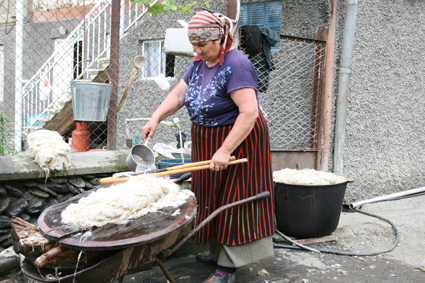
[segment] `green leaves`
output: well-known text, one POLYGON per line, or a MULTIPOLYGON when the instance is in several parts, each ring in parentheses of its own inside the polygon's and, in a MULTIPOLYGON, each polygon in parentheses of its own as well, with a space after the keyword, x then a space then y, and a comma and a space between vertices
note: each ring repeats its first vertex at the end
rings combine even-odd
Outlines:
POLYGON ((162 4, 157 3, 157 4, 154 5, 149 7, 148 10, 148 12, 152 14, 152 16, 156 17, 158 14, 162 12, 163 13, 167 13, 167 12, 162 4))
POLYGON ((0 111, 0 156, 6 156, 4 155, 14 154, 13 133, 10 127, 11 120, 6 116, 2 113, 0 111))
POLYGON ((149 7, 147 12, 151 13, 155 18, 158 14, 162 13, 166 14, 167 12, 171 12, 180 11, 185 14, 191 14, 194 9, 198 9, 204 6, 210 10, 210 5, 209 3, 213 0, 208 0, 204 2, 195 1, 187 6, 177 4, 175 1, 169 0, 158 1, 158 3, 152 4, 156 0, 131 0, 136 4, 144 4, 149 7))

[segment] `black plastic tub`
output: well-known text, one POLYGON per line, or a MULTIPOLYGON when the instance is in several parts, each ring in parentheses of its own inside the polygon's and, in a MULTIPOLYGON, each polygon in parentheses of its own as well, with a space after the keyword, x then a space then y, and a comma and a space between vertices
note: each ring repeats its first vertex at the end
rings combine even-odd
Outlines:
POLYGON ((277 226, 279 231, 288 236, 299 238, 312 238, 325 236, 334 232, 338 225, 343 203, 347 183, 353 181, 348 181, 343 183, 328 185, 294 185, 279 183, 274 183, 275 193, 275 209, 277 226))

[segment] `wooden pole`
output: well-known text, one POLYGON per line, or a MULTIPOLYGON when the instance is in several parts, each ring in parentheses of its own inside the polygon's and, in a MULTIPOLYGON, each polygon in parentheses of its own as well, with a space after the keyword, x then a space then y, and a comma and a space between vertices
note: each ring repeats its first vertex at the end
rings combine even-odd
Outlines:
POLYGON ((110 151, 116 149, 117 127, 117 110, 119 69, 119 62, 120 40, 120 0, 112 0, 111 17, 111 38, 110 57, 109 76, 110 80, 109 82, 113 84, 108 114, 107 123, 107 146, 110 151))

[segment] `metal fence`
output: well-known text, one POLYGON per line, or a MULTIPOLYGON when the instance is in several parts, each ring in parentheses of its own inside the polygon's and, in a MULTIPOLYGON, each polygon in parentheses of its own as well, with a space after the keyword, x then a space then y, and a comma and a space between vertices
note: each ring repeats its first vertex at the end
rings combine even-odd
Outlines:
MULTIPOLYGON (((75 5, 71 0, 60 7, 46 8, 50 1, 38 1, 39 6, 27 1, 17 0, 0 9, 0 155, 13 154, 25 149, 25 135, 34 130, 41 128, 58 131, 66 141, 74 143, 72 136, 78 122, 84 122, 90 133, 90 142, 87 146, 87 150, 123 148, 135 143, 145 122, 142 118, 148 118, 164 97, 153 79, 160 74, 167 76, 172 88, 178 83, 191 61, 189 57, 167 55, 163 53, 165 30, 182 18, 189 19, 190 15, 175 13, 160 14, 154 19, 141 5, 135 6, 129 1, 123 1, 118 16, 122 26, 113 31, 111 2, 91 1, 82 1, 83 5, 75 5), (74 80, 90 81, 114 84, 106 121, 75 121, 69 82, 74 80), (133 86, 134 90, 143 90, 143 97, 128 97, 122 111, 117 112, 117 106, 127 85, 130 72, 132 61, 137 54, 147 57, 147 63, 139 72, 133 86), (118 32, 121 52, 115 52, 110 43, 114 32, 118 32)), ((317 149, 320 145, 321 104, 324 57, 324 42, 282 37, 279 48, 272 50, 274 69, 264 74, 259 68, 260 85, 267 85, 267 90, 259 93, 260 103, 269 125, 272 150, 300 150, 317 149)), ((177 142, 176 128, 161 125, 161 133, 156 137, 156 141, 177 142)), ((179 110, 180 123, 187 136, 185 140, 190 141, 190 122, 184 110, 179 110)), ((227 3, 223 1, 213 1, 210 9, 225 13, 227 3)))
MULTIPOLYGON (((58 131, 66 141, 71 143, 72 132, 76 127, 72 104, 71 81, 90 81, 118 85, 117 68, 110 67, 118 64, 119 56, 118 52, 111 51, 112 19, 112 1, 93 0, 79 1, 72 0, 52 1, 30 1, 18 0, 16 1, 3 1, 0 13, 0 57, 1 83, 0 88, 1 137, 2 142, 0 148, 3 155, 12 154, 25 149, 25 138, 28 133, 41 128, 58 131)), ((115 11, 122 23, 115 30, 121 38, 129 30, 137 25, 140 18, 147 13, 147 8, 140 4, 136 5, 129 1, 121 1, 121 10, 115 11)), ((106 146, 108 127, 116 127, 98 119, 81 121, 91 132, 88 150, 106 146)))
MULTIPOLYGON (((320 145, 321 135, 321 125, 322 117, 321 104, 323 93, 322 89, 325 57, 325 42, 285 36, 281 36, 281 40, 279 49, 273 52, 275 68, 270 74, 268 90, 262 95, 260 95, 260 102, 267 119, 270 130, 271 142, 271 150, 318 150, 320 145)), ((265 84, 260 80, 259 84, 265 84)), ((259 76, 261 79, 261 72, 259 76)))

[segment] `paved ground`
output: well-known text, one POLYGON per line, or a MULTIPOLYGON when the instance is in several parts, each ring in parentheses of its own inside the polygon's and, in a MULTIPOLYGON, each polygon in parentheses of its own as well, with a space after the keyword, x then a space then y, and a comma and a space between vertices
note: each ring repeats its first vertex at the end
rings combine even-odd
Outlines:
MULTIPOLYGON (((281 248, 276 248, 274 256, 264 261, 237 269, 237 283, 256 282, 280 283, 287 282, 394 282, 425 282, 425 205, 425 195, 401 200, 364 205, 362 210, 374 213, 392 221, 399 231, 400 241, 396 248, 388 253, 384 253, 374 256, 348 256, 329 253, 318 253, 281 248)), ((388 250, 393 244, 395 239, 393 228, 389 224, 378 219, 355 212, 342 212, 337 230, 333 233, 337 238, 336 242, 308 245, 317 248, 344 251, 349 251, 355 253, 370 253, 388 250)), ((189 243, 181 255, 166 262, 166 266, 176 282, 196 283, 201 282, 213 272, 214 268, 197 263, 194 257, 201 249, 194 245, 192 250, 189 243)), ((156 267, 146 271, 129 274, 125 277, 124 283, 136 282, 141 283, 167 283, 166 279, 160 268, 156 267)))
MULTIPOLYGON (((348 256, 329 253, 320 253, 282 248, 275 248, 274 256, 260 262, 243 267, 237 270, 237 283, 260 282, 278 283, 289 282, 303 283, 310 282, 410 282, 425 282, 425 205, 425 195, 406 199, 365 205, 362 210, 374 213, 392 221, 399 231, 400 241, 395 249, 387 253, 381 253, 375 256, 348 256)), ((386 251, 393 245, 395 237, 393 229, 389 224, 381 220, 355 212, 347 210, 342 213, 338 227, 333 234, 337 237, 337 241, 311 245, 309 246, 321 249, 348 251, 352 253, 368 253, 386 251)), ((206 253, 206 247, 190 241, 164 263, 176 282, 195 283, 202 282, 213 272, 214 268, 197 263, 194 258, 197 253, 206 253)), ((154 265, 142 271, 139 270, 125 276, 124 282, 151 283, 166 283, 167 279, 159 268, 154 265)), ((2 277, 0 283, 13 282, 25 282, 20 278, 16 281, 2 277)))

